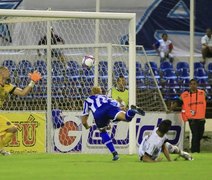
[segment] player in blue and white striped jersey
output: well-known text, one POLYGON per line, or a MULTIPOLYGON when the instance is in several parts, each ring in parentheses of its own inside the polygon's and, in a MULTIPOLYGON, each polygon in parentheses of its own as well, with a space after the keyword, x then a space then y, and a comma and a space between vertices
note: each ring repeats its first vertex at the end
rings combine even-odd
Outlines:
POLYGON ((135 106, 131 106, 131 109, 127 110, 126 112, 121 110, 119 102, 104 95, 102 95, 102 91, 100 87, 98 86, 94 86, 91 91, 91 96, 90 96, 84 101, 82 117, 82 123, 86 129, 89 129, 90 127, 87 122, 90 110, 93 114, 96 125, 100 132, 100 135, 102 139, 102 141, 107 147, 113 155, 113 160, 118 160, 119 158, 117 151, 115 149, 110 136, 108 134, 106 130, 108 129, 111 120, 120 121, 130 122, 132 120, 136 113, 141 115, 145 115, 145 112, 135 106))
POLYGON ((171 121, 169 120, 163 120, 159 125, 159 127, 155 128, 151 134, 147 136, 145 136, 141 143, 139 147, 139 157, 141 161, 148 162, 158 162, 162 160, 161 158, 158 158, 162 151, 169 162, 171 159, 169 153, 177 154, 187 160, 192 160, 192 158, 190 154, 181 150, 176 146, 173 145, 168 142, 167 143, 168 138, 167 135, 166 135, 169 130, 171 126, 171 121))

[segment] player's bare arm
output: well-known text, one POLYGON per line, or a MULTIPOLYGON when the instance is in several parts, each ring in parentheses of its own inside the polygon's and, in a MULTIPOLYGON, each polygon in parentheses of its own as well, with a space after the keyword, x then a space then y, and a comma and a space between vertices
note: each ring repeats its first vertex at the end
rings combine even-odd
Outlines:
POLYGON ((163 143, 162 150, 165 156, 168 161, 171 161, 170 155, 168 150, 166 146, 165 147, 165 143, 164 145, 163 143))

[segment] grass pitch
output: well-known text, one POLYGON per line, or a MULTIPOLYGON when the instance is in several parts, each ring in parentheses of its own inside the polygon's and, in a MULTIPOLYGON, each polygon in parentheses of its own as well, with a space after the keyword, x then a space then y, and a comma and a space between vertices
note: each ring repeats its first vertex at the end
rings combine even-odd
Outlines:
MULTIPOLYGON (((201 153, 199 154, 193 154, 194 161, 186 161, 181 158, 177 161, 167 162, 164 156, 162 163, 144 163, 138 161, 137 155, 120 155, 120 160, 115 162, 111 161, 112 157, 111 155, 70 154, 14 154, 10 156, 0 156, 0 180, 56 180, 54 179, 61 180, 94 180, 98 179, 103 180, 114 180, 112 179, 121 180, 133 180, 140 179, 149 180, 153 179, 162 180, 168 179, 195 180, 212 179, 212 153, 201 153)), ((173 160, 177 155, 172 155, 173 160)))

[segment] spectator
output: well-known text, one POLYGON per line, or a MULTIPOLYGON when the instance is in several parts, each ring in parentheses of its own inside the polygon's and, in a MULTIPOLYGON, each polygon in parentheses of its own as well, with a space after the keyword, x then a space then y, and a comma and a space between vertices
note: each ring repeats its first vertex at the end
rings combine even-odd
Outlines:
MULTIPOLYGON (((197 152, 198 154, 200 151, 200 142, 203 136, 204 132, 205 123, 206 103, 206 95, 204 91, 199 89, 197 89, 197 82, 195 79, 191 79, 189 84, 190 88, 189 90, 182 93, 180 97, 180 101, 182 105, 182 117, 184 121, 188 121, 191 131, 192 135, 191 152, 193 153, 197 152)), ((175 108, 178 105, 175 103, 171 105, 171 110, 175 108)))
POLYGON ((172 53, 171 53, 173 49, 173 45, 171 41, 168 39, 168 35, 165 33, 162 34, 162 39, 158 40, 157 42, 153 44, 153 47, 159 55, 162 63, 164 61, 167 59, 169 59, 170 62, 173 62, 173 57, 172 53))
POLYGON ((203 64, 206 62, 206 58, 208 57, 212 57, 212 37, 211 39, 212 32, 210 28, 206 29, 206 35, 204 35, 201 39, 202 48, 202 52, 203 64))
MULTIPOLYGON (((54 30, 51 26, 51 45, 64 44, 65 44, 65 42, 61 37, 54 33, 54 30)), ((60 49, 52 49, 51 53, 51 57, 55 57, 59 60, 63 62, 65 61, 65 57, 63 53, 60 49)), ((38 45, 47 45, 47 35, 46 35, 42 37, 38 43, 38 45)), ((39 49, 37 50, 38 56, 41 56, 40 50, 39 49)), ((47 54, 47 50, 45 48, 44 53, 45 56, 47 54)))

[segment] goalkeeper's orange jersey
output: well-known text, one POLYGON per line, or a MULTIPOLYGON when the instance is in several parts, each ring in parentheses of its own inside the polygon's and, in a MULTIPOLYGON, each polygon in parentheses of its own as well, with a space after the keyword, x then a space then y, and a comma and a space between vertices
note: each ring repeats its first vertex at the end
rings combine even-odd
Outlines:
POLYGON ((2 107, 5 101, 10 93, 14 93, 12 92, 14 91, 16 87, 14 85, 10 84, 6 84, 3 86, 0 85, 0 109, 2 107))

